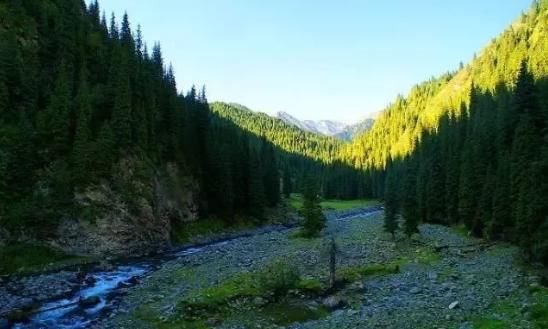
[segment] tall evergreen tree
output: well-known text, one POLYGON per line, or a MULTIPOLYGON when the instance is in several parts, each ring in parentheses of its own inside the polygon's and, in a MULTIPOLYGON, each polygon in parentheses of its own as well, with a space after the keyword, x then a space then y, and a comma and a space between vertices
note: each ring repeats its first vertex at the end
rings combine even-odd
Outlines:
POLYGON ((273 146, 264 140, 262 142, 262 160, 265 163, 264 180, 265 189, 267 205, 271 208, 279 203, 280 195, 280 180, 279 173, 277 165, 277 161, 274 150, 273 146))
POLYGON ((263 169, 260 162, 258 152, 252 148, 249 153, 249 165, 248 172, 249 176, 248 181, 248 210, 251 215, 258 219, 264 219, 264 210, 266 202, 265 199, 265 192, 263 178, 263 169))
POLYGON ((396 180, 396 173, 392 170, 388 170, 386 177, 384 196, 385 211, 384 226, 385 231, 393 235, 393 239, 395 236, 395 234, 398 227, 397 217, 398 209, 398 188, 396 180))
POLYGON ((87 182, 92 178, 93 160, 95 151, 92 143, 91 124, 91 113, 90 100, 87 82, 86 73, 82 73, 79 91, 76 100, 76 104, 78 112, 76 120, 76 132, 75 139, 72 151, 72 160, 74 164, 74 170, 73 170, 75 182, 77 185, 81 185, 87 182))
POLYGON ((286 198, 289 198, 292 192, 292 186, 291 177, 288 169, 286 168, 283 172, 283 193, 286 198))
POLYGON ((112 127, 117 139, 117 144, 122 147, 126 147, 130 145, 131 141, 131 96, 129 76, 127 69, 126 63, 123 63, 119 69, 116 85, 114 103, 114 107, 112 113, 112 127))
POLYGON ((402 216, 404 220, 404 231, 409 237, 415 233, 418 233, 419 216, 417 207, 416 182, 416 169, 411 165, 413 164, 408 164, 407 170, 404 179, 403 191, 402 200, 402 216))
POLYGON ((319 191, 316 180, 312 175, 308 175, 305 179, 303 194, 303 211, 304 221, 302 231, 304 236, 309 237, 317 236, 323 229, 326 225, 326 220, 321 208, 320 202, 319 191))

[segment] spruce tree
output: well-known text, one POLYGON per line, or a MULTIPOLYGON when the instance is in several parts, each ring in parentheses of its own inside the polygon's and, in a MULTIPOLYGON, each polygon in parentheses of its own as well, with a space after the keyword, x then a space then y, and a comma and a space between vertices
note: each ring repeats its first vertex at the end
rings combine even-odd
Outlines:
POLYGON ((396 179, 396 175, 394 171, 389 169, 386 178, 385 188, 384 195, 385 215, 384 222, 384 230, 392 235, 393 238, 395 238, 395 234, 398 227, 397 217, 398 209, 398 187, 396 179))
POLYGON ((416 184, 416 175, 415 173, 416 169, 412 167, 412 164, 408 164, 408 166, 405 177, 404 176, 402 203, 402 216, 404 220, 404 231, 408 237, 409 237, 415 233, 418 233, 419 216, 417 207, 416 184))
POLYGON ((476 201, 478 192, 476 188, 476 180, 471 149, 471 141, 467 140, 465 144, 463 152, 461 156, 461 166, 460 170, 459 193, 458 200, 459 198, 458 211, 459 217, 466 225, 470 229, 472 228, 474 216, 476 208, 476 201))
POLYGON ((130 83, 127 68, 127 63, 123 63, 119 69, 114 99, 114 107, 112 113, 112 128, 116 136, 117 145, 122 148, 128 147, 131 143, 131 98, 130 83))
POLYGON ((248 181, 248 212, 255 218, 260 220, 264 219, 264 209, 266 204, 265 197, 265 191, 263 179, 263 169, 257 151, 251 147, 249 154, 249 165, 248 172, 249 176, 248 181))
POLYGON ((108 177, 111 172, 111 169, 116 159, 116 139, 111 127, 111 125, 106 121, 101 127, 98 134, 97 138, 94 144, 95 146, 95 150, 94 154, 100 154, 101 156, 95 158, 95 167, 98 175, 104 178, 108 177))
POLYGON ((291 178, 290 174, 289 169, 286 168, 283 172, 283 193, 286 198, 289 198, 292 192, 292 185, 291 178))
MULTIPOLYGON (((0 125, 2 122, 7 116, 9 100, 9 95, 8 88, 6 83, 6 79, 3 67, 0 67, 0 125)), ((0 60, 0 66, 3 64, 0 60)))
POLYGON ((513 228, 512 215, 512 204, 510 194, 510 179, 509 175, 510 169, 509 158, 508 153, 504 153, 499 157, 494 191, 492 191, 493 197, 493 203, 492 216, 491 220, 488 224, 487 231, 487 236, 492 239, 512 238, 506 235, 513 228))
POLYGON ((42 137, 42 140, 49 151, 45 153, 46 157, 46 161, 50 161, 56 157, 65 155, 68 150, 71 136, 71 121, 72 103, 71 99, 72 91, 72 86, 69 74, 65 65, 61 64, 53 93, 50 98, 49 103, 45 111, 41 115, 39 119, 39 126, 42 137))
POLYGON ((319 191, 316 179, 309 174, 305 179, 303 193, 303 206, 302 211, 304 219, 302 232, 305 237, 313 237, 318 235, 326 225, 326 220, 321 208, 320 201, 319 191))
POLYGON ((274 150, 273 146, 271 145, 263 139, 262 144, 262 160, 264 164, 265 168, 264 175, 264 182, 266 197, 267 204, 269 207, 273 207, 277 205, 279 201, 280 197, 280 180, 279 173, 277 165, 277 161, 274 150))
POLYGON ((79 91, 78 95, 76 99, 76 103, 78 110, 78 114, 76 120, 76 132, 75 139, 72 151, 72 161, 74 164, 73 172, 76 185, 81 185, 93 179, 93 158, 95 157, 92 142, 92 137, 90 125, 91 123, 91 111, 89 93, 85 73, 83 73, 81 79, 79 91))
POLYGON ((436 223, 447 223, 445 212, 445 183, 444 168, 442 167, 444 163, 442 158, 440 149, 437 142, 434 142, 431 148, 430 155, 431 153, 431 159, 429 163, 429 172, 428 183, 426 184, 427 192, 426 202, 427 204, 427 217, 429 222, 436 223))

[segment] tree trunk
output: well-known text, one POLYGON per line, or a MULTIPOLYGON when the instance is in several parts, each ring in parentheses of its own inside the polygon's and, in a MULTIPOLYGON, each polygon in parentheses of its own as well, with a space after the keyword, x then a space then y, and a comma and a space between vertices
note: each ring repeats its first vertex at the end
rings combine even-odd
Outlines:
POLYGON ((336 246, 335 239, 331 238, 329 246, 329 257, 330 255, 329 264, 329 284, 330 288, 334 288, 336 279, 336 246))

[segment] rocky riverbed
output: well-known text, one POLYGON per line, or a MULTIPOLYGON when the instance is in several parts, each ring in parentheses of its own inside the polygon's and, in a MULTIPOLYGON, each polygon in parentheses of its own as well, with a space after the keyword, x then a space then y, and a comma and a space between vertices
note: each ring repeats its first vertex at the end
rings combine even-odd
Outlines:
POLYGON ((540 328, 527 311, 539 300, 531 291, 530 286, 538 286, 538 278, 531 276, 515 263, 519 256, 518 248, 508 245, 496 245, 464 236, 451 228, 434 225, 421 225, 419 234, 410 239, 400 236, 395 241, 382 230, 382 213, 378 212, 364 216, 356 216, 351 211, 344 216, 329 215, 331 219, 323 237, 309 240, 295 238, 295 230, 246 237, 165 263, 124 298, 116 314, 97 324, 95 328, 158 328, 181 327, 175 320, 182 311, 180 305, 185 296, 199 294, 207 288, 214 286, 242 273, 253 273, 275 260, 281 259, 297 267, 302 277, 325 279, 327 275, 326 237, 335 237, 337 245, 337 268, 350 269, 362 266, 381 264, 398 264, 398 272, 362 277, 329 296, 303 297, 300 303, 310 309, 327 308, 327 313, 292 323, 276 322, 276 316, 265 315, 264 299, 254 299, 251 309, 235 300, 234 309, 226 314, 208 319, 196 327, 235 328, 460 328, 481 328, 482 323, 508 324, 512 328, 540 328))
MULTIPOLYGON (((394 240, 382 230, 382 208, 376 207, 328 213, 328 226, 320 238, 304 239, 298 237, 296 228, 269 227, 199 246, 183 248, 155 258, 114 265, 105 265, 82 277, 70 271, 42 275, 0 283, 0 312, 15 309, 28 310, 53 306, 54 311, 34 318, 30 323, 17 324, 15 328, 237 328, 470 328, 543 328, 531 313, 548 295, 537 278, 518 265, 519 251, 514 246, 489 244, 484 241, 467 237, 450 228, 436 225, 421 225, 419 234, 410 239, 400 236, 394 240), (303 280, 326 282, 328 275, 328 243, 331 237, 335 238, 337 249, 337 267, 339 275, 351 278, 339 289, 310 295, 294 290, 282 302, 273 303, 268 298, 256 297, 249 301, 231 300, 224 313, 205 317, 204 321, 192 324, 177 322, 185 311, 181 306, 183 299, 211 292, 208 290, 243 274, 255 273, 278 261, 295 268, 303 280), (358 275, 378 268, 391 270, 358 275), (61 306, 63 313, 54 308, 61 306)), ((11 327, 4 321, 0 321, 0 329, 11 327)))

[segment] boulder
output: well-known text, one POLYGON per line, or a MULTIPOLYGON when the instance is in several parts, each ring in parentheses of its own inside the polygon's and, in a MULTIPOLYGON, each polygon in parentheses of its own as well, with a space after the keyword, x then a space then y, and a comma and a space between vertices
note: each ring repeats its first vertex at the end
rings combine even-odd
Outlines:
POLYGON ((140 278, 137 276, 132 276, 127 282, 132 285, 136 285, 140 283, 140 278))
POLYGON ((345 306, 346 304, 346 300, 345 302, 342 298, 335 296, 330 296, 325 298, 322 302, 323 306, 331 310, 335 310, 345 306))
POLYGON ((126 288, 130 288, 132 285, 126 282, 121 282, 123 281, 119 282, 118 281, 117 287, 122 289, 126 288))
POLYGON ((359 292, 364 292, 366 289, 364 283, 360 281, 355 281, 357 282, 352 283, 349 288, 354 291, 359 292))
POLYGON ((94 285, 96 282, 97 281, 95 277, 90 275, 91 276, 87 276, 84 281, 87 285, 94 285))
POLYGON ((261 307, 267 304, 268 304, 268 302, 265 298, 258 296, 253 299, 253 304, 256 306, 261 307))
POLYGON ((418 294, 423 291, 422 290, 422 289, 418 287, 414 287, 410 289, 410 293, 413 294, 418 294))
POLYGON ((91 296, 87 297, 81 297, 78 302, 79 306, 83 308, 90 308, 100 303, 101 301, 99 297, 97 296, 91 296))

